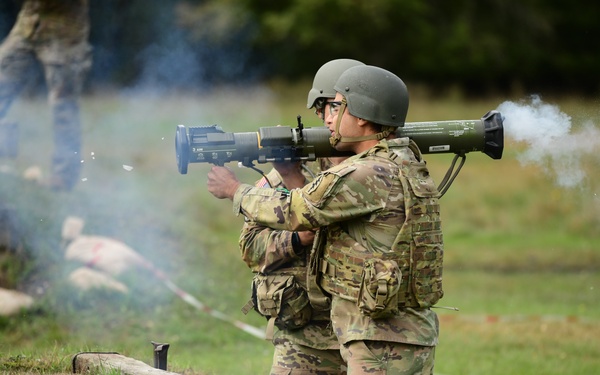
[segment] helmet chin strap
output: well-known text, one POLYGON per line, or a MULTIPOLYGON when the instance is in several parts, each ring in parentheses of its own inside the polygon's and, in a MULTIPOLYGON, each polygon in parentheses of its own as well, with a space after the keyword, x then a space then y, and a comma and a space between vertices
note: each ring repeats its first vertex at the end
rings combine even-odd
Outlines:
POLYGON ((339 143, 347 143, 358 142, 368 140, 381 140, 386 138, 395 130, 393 127, 385 126, 383 127, 381 132, 360 137, 342 137, 340 134, 340 126, 343 115, 345 110, 347 106, 347 102, 345 98, 343 98, 338 114, 335 131, 335 136, 331 136, 329 139, 331 146, 334 147, 339 143))

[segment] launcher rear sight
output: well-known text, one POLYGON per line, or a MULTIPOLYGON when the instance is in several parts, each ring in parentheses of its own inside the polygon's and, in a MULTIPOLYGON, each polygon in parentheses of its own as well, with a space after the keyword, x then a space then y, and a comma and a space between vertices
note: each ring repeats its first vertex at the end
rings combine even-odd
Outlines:
MULTIPOLYGON (((187 174, 189 163, 210 163, 223 166, 226 162, 237 161, 248 167, 252 166, 254 161, 261 163, 288 161, 312 161, 322 157, 345 156, 349 155, 334 149, 329 143, 330 131, 325 127, 304 128, 299 117, 297 127, 281 126, 261 127, 255 132, 225 132, 219 125, 186 127, 178 124, 176 131, 175 144, 178 169, 181 174, 187 174)), ((397 137, 410 137, 416 142, 423 154, 453 153, 462 158, 469 152, 482 152, 494 159, 501 159, 504 145, 503 118, 499 111, 490 111, 479 120, 460 120, 421 122, 407 122, 404 127, 398 129, 396 133, 397 137)))

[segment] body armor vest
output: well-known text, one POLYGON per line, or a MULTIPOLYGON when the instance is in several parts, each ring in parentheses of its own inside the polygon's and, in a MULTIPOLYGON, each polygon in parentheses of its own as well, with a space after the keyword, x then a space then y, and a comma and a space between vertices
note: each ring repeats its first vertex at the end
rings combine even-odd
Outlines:
POLYGON ((375 286, 376 294, 380 291, 381 295, 372 296, 377 300, 385 300, 398 305, 391 308, 401 307, 426 308, 433 306, 443 295, 442 284, 443 242, 437 189, 416 146, 411 142, 411 147, 417 158, 418 162, 407 160, 404 153, 399 151, 391 151, 390 158, 396 162, 400 170, 400 179, 404 190, 405 220, 396 237, 390 253, 373 253, 357 242, 340 227, 336 225, 329 226, 327 236, 327 245, 319 250, 323 252, 316 263, 318 282, 326 292, 361 304, 361 295, 365 286, 365 264, 371 264, 374 257, 385 262, 396 262, 399 274, 390 276, 382 282, 388 282, 387 290, 384 285, 375 286), (397 298, 391 298, 390 292, 397 293, 397 298), (399 283, 399 287, 393 283, 399 283))

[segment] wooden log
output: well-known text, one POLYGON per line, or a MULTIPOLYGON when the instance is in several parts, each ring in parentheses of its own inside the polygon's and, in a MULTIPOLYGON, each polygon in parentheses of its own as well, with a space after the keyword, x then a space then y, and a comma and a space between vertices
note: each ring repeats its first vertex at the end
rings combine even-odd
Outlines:
POLYGON ((97 373, 100 371, 118 370, 122 375, 179 375, 176 373, 157 369, 141 361, 124 356, 117 353, 103 352, 84 352, 76 354, 73 358, 73 373, 85 374, 90 372, 97 373))

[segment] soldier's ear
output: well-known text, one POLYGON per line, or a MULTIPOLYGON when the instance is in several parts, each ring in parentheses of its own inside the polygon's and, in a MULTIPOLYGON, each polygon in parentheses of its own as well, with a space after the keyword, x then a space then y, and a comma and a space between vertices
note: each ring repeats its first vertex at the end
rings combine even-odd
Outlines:
POLYGON ((363 128, 370 128, 374 130, 372 131, 378 132, 377 128, 373 122, 360 118, 357 118, 356 124, 360 127, 363 128))

